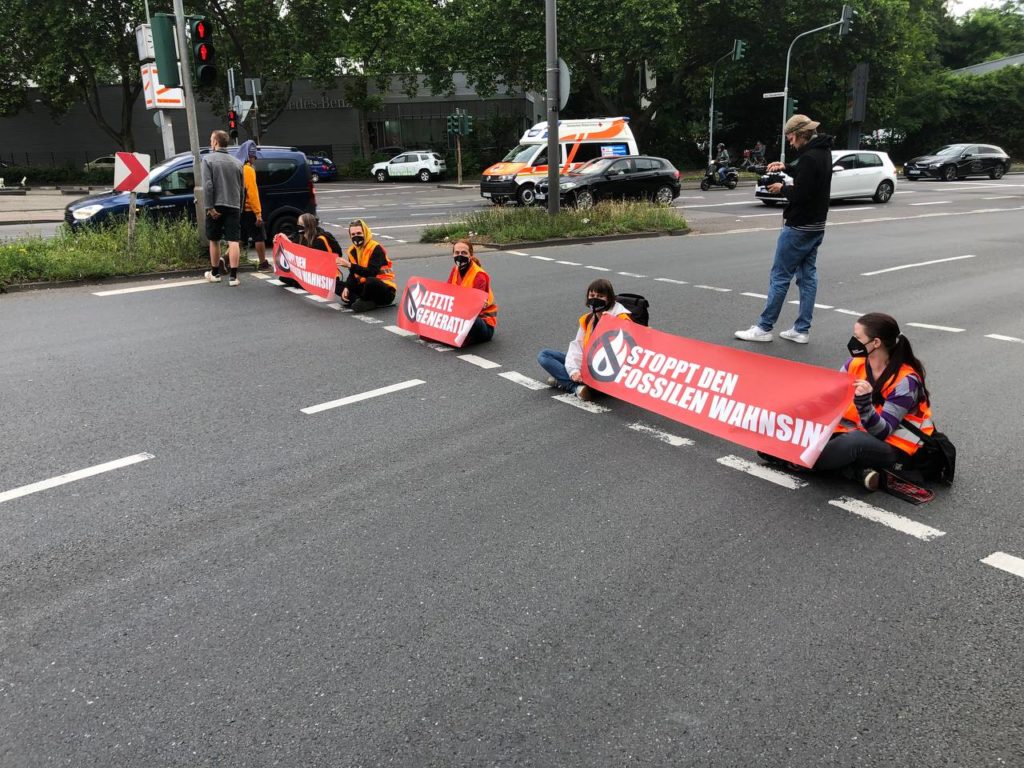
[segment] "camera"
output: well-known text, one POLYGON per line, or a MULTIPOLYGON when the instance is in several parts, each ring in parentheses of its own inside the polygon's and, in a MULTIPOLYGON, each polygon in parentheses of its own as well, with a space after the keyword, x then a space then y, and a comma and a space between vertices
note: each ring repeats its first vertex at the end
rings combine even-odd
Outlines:
POLYGON ((765 187, 778 183, 784 185, 786 180, 784 174, 777 172, 762 175, 760 179, 760 184, 765 187))

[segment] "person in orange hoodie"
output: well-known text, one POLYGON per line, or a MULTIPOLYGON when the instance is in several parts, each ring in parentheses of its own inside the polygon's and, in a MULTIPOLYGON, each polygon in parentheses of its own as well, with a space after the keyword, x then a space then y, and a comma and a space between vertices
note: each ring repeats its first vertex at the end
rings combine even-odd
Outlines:
POLYGON ((253 241, 258 257, 257 271, 269 271, 271 267, 266 258, 266 231, 263 219, 254 163, 258 156, 256 143, 248 139, 240 148, 239 157, 243 162, 244 202, 240 220, 242 243, 253 241))
POLYGON ((455 263, 448 278, 448 283, 483 291, 487 296, 487 301, 470 330, 465 341, 466 345, 490 341, 493 337, 497 322, 498 307, 494 300, 494 296, 490 286, 490 276, 482 267, 480 260, 475 256, 472 243, 467 240, 458 240, 453 243, 453 258, 455 263))
POLYGON ((391 262, 384 247, 374 240, 371 229, 363 219, 350 221, 349 234, 352 244, 346 252, 345 258, 337 259, 338 266, 349 270, 340 298, 343 304, 350 307, 355 311, 363 311, 391 305, 395 301, 396 289, 396 280, 391 262))

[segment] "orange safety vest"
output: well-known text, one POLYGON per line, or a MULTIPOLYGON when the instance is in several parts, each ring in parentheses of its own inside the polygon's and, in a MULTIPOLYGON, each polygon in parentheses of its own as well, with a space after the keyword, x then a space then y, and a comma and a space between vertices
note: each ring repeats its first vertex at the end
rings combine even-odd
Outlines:
MULTIPOLYGON (((366 269, 369 265, 369 259, 375 248, 379 246, 376 240, 370 239, 365 242, 362 249, 357 249, 355 245, 350 246, 348 250, 348 260, 366 269)), ((381 250, 384 254, 385 262, 380 271, 375 277, 387 285, 397 290, 396 280, 393 270, 393 265, 382 246, 381 250)), ((367 278, 361 276, 357 276, 360 283, 365 283, 367 278)))
MULTIPOLYGON (((884 441, 912 456, 919 448, 921 441, 917 436, 902 426, 898 426, 884 441)), ((930 403, 920 401, 912 411, 908 411, 904 418, 926 434, 934 433, 930 403)), ((858 430, 864 431, 856 405, 851 403, 836 429, 837 433, 858 430)), ((883 398, 888 398, 902 380, 909 375, 917 373, 911 366, 904 364, 893 379, 889 381, 882 391, 883 398)), ((853 380, 867 380, 867 362, 865 357, 852 358, 848 371, 853 380)), ((875 405, 876 410, 880 415, 884 405, 875 405)))
POLYGON ((478 274, 482 274, 488 278, 487 300, 485 305, 479 314, 486 324, 496 328, 498 307, 494 300, 493 292, 490 287, 490 281, 488 273, 472 260, 465 276, 460 276, 457 265, 453 267, 448 279, 448 283, 473 289, 475 279, 478 274))
MULTIPOLYGON (((592 330, 598 323, 589 324, 588 320, 593 317, 593 313, 586 313, 580 317, 579 324, 583 331, 583 339, 582 346, 585 351, 587 348, 592 330)), ((629 312, 617 314, 618 318, 623 319, 632 320, 629 312)))

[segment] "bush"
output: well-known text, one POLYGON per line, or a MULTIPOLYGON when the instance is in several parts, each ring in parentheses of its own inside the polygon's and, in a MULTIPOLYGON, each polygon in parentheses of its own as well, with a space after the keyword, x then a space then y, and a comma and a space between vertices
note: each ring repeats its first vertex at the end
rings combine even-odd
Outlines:
POLYGON ((369 180, 373 161, 362 158, 354 158, 346 165, 339 167, 339 177, 348 179, 365 180, 369 180))
POLYGON ((134 245, 130 253, 127 248, 127 224, 123 223, 74 233, 62 225, 56 236, 46 239, 39 237, 0 243, 0 290, 10 284, 32 282, 89 279, 196 268, 207 264, 207 256, 202 250, 195 224, 189 221, 154 222, 143 218, 137 222, 134 245))
POLYGON ((672 207, 643 202, 617 203, 600 203, 589 210, 563 209, 554 218, 542 207, 523 207, 495 208, 472 212, 463 218, 448 224, 425 228, 420 242, 443 242, 458 238, 469 237, 475 242, 502 244, 580 237, 646 232, 665 232, 686 230, 686 220, 672 207))
POLYGON ((44 167, 37 166, 9 166, 0 168, 0 177, 4 177, 6 186, 16 186, 23 177, 27 177, 26 186, 35 187, 42 185, 75 184, 113 187, 113 172, 108 170, 98 170, 88 171, 70 166, 44 167))

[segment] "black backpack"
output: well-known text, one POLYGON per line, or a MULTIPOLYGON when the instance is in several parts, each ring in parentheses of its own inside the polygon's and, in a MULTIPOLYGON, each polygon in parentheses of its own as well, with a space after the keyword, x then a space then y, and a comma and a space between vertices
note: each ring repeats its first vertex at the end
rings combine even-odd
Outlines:
POLYGON ((647 299, 641 295, 630 293, 621 293, 616 295, 616 299, 630 312, 632 321, 644 326, 649 326, 649 303, 647 299))
POLYGON ((922 444, 914 454, 910 463, 911 468, 921 473, 925 480, 941 482, 949 486, 953 481, 955 472, 956 456, 956 448, 946 435, 936 430, 930 435, 925 433, 915 425, 903 419, 901 425, 922 440, 922 444))
POLYGON ((318 232, 318 236, 324 236, 328 243, 329 247, 333 253, 339 256, 344 256, 345 252, 332 233, 321 228, 318 232))

